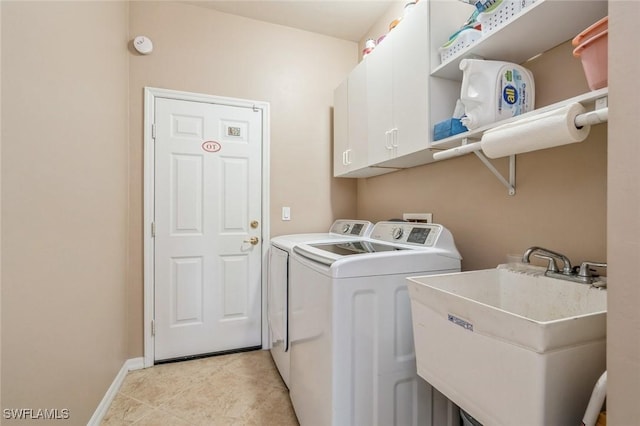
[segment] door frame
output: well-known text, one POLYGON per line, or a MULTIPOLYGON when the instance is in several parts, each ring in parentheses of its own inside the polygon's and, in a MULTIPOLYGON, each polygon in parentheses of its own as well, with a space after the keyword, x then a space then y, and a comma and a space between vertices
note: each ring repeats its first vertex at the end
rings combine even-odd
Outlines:
POLYGON ((155 339, 152 333, 152 322, 154 318, 154 260, 155 256, 154 241, 152 234, 152 226, 154 219, 155 180, 154 165, 155 150, 153 132, 153 128, 155 113, 155 99, 161 98, 249 108, 260 111, 262 116, 262 203, 261 212, 262 230, 261 235, 262 241, 261 264, 261 323, 262 345, 263 349, 268 347, 268 333, 266 304, 267 300, 267 284, 268 250, 270 243, 269 189, 270 185, 269 153, 270 139, 270 104, 266 102, 217 96, 150 87, 144 87, 144 163, 143 167, 144 189, 143 221, 144 245, 144 314, 144 368, 154 366, 155 354, 155 339))

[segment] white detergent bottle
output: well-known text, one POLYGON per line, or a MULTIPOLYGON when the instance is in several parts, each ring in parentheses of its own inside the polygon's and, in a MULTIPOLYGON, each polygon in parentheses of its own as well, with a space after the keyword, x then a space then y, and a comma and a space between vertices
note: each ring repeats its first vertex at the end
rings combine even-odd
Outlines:
POLYGON ((461 118, 461 122, 471 131, 484 125, 507 119, 534 109, 535 87, 532 73, 527 69, 514 63, 476 59, 463 59, 459 66, 463 73, 460 101, 464 104, 465 116, 461 118))

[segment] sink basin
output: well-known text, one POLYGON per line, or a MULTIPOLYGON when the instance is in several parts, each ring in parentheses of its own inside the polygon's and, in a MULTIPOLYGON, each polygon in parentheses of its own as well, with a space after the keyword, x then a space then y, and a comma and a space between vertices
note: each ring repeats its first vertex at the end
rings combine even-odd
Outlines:
POLYGON ((580 424, 594 385, 606 367, 606 290, 586 285, 544 276, 544 268, 520 264, 511 264, 488 270, 409 278, 408 283, 411 302, 418 374, 485 425, 539 425, 544 426, 580 424))

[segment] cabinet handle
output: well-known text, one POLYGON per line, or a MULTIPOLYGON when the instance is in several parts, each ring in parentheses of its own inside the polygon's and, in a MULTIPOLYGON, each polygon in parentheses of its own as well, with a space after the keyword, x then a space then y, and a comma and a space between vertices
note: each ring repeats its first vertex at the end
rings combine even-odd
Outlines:
POLYGON ((349 149, 345 151, 346 157, 346 165, 350 165, 352 163, 351 154, 352 150, 350 149, 349 149))
POLYGON ((346 166, 347 165, 346 158, 346 151, 343 151, 342 156, 342 162, 343 166, 346 166))
POLYGON ((391 131, 393 135, 392 138, 392 146, 393 148, 397 148, 398 146, 398 128, 395 128, 391 130, 391 131))
POLYGON ((385 146, 387 150, 392 150, 393 148, 391 142, 391 138, 392 130, 389 130, 385 132, 385 146))

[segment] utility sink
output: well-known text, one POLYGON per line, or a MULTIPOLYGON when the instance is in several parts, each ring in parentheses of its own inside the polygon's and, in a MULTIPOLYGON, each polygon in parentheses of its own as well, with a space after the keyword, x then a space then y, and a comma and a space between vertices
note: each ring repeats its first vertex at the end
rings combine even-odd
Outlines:
POLYGON ((408 278, 408 285, 411 302, 418 374, 485 425, 563 426, 580 424, 594 385, 606 368, 606 289, 544 276, 544 268, 521 264, 507 264, 488 270, 408 278))

